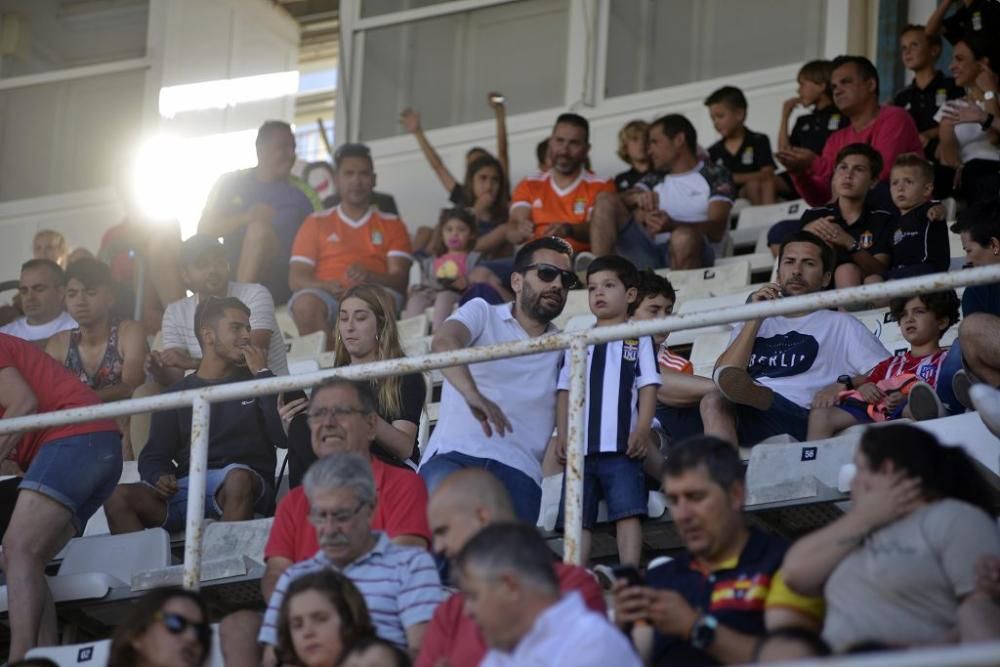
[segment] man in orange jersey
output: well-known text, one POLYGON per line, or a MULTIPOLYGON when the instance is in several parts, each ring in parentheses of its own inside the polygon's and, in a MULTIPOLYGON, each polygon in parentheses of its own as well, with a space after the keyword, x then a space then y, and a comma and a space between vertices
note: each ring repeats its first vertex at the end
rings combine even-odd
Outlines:
POLYGON ((576 252, 590 250, 590 217, 598 192, 615 193, 613 182, 598 177, 586 170, 585 166, 590 148, 588 120, 579 115, 565 112, 558 117, 548 143, 551 169, 541 174, 525 178, 517 186, 512 196, 510 219, 510 240, 516 245, 544 236, 558 236, 566 239, 576 252))
POLYGON ((308 217, 298 232, 293 245, 289 271, 289 283, 293 293, 288 305, 301 336, 322 330, 330 336, 343 291, 355 285, 365 283, 377 284, 395 297, 397 309, 402 306, 412 260, 409 235, 403 222, 394 215, 379 211, 370 204, 376 180, 369 148, 360 144, 345 144, 336 152, 334 181, 342 201, 337 207, 308 217))

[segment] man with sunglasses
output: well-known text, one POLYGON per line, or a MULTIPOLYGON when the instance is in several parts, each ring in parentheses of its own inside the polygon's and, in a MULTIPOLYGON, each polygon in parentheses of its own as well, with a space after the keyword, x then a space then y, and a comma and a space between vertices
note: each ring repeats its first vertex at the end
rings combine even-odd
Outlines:
MULTIPOLYGON (((450 473, 467 468, 484 468, 499 477, 511 495, 519 520, 535 524, 541 499, 541 461, 555 424, 556 387, 562 353, 553 351, 442 369, 446 380, 442 389, 439 421, 431 437, 419 471, 431 492, 450 473)), ((513 304, 488 305, 483 299, 474 299, 463 305, 435 332, 431 350, 438 352, 530 339, 558 331, 550 322, 562 312, 569 289, 578 283, 572 270, 572 249, 564 240, 548 236, 525 244, 515 255, 511 285, 516 297, 513 304)))

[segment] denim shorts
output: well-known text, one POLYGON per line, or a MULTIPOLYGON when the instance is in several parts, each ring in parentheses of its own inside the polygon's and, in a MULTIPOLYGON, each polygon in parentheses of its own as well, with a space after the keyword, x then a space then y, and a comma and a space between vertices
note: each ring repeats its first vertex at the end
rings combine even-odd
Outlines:
MULTIPOLYGON (((612 522, 627 518, 647 515, 648 507, 643 460, 630 458, 623 454, 604 454, 586 455, 585 460, 583 486, 583 529, 591 530, 596 525, 600 500, 605 500, 607 504, 608 521, 612 522)), ((562 530, 565 501, 565 477, 564 477, 556 528, 562 530)))
MULTIPOLYGON (((254 475, 260 484, 261 491, 255 501, 254 511, 259 514, 266 514, 270 513, 271 497, 271 486, 255 471, 246 465, 238 464, 231 464, 221 469, 209 469, 206 474, 205 507, 205 518, 219 518, 222 514, 222 509, 218 504, 216 496, 230 471, 238 469, 248 470, 254 475)), ((186 526, 189 477, 185 476, 177 480, 178 490, 169 500, 167 514, 162 527, 171 532, 182 530, 186 526)))
POLYGON ((81 535, 87 522, 113 492, 121 477, 122 465, 122 449, 120 433, 114 431, 103 431, 57 439, 41 446, 18 488, 35 491, 46 496, 67 507, 72 513, 72 519, 77 535, 81 535))
MULTIPOLYGON (((640 269, 650 268, 657 269, 670 267, 669 241, 658 245, 634 219, 630 219, 620 231, 617 243, 617 250, 619 254, 627 258, 640 269)), ((702 252, 701 263, 702 267, 710 267, 714 265, 716 254, 711 242, 705 237, 702 252)))
POLYGON ((743 405, 733 405, 736 414, 738 442, 740 446, 751 446, 775 435, 789 434, 802 443, 807 440, 809 410, 794 403, 775 391, 773 405, 766 411, 743 405))

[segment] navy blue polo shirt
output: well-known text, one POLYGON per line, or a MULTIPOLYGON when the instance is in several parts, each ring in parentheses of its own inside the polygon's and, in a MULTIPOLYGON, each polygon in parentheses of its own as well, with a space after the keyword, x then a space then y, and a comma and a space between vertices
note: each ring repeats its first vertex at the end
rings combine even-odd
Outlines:
MULTIPOLYGON (((775 582, 775 574, 780 568, 789 543, 780 537, 751 528, 749 538, 736 563, 724 563, 721 568, 708 572, 687 553, 646 573, 646 584, 650 587, 677 591, 694 609, 713 615, 721 625, 739 632, 752 635, 765 635, 764 611, 775 582)), ((656 632, 653 654, 653 665, 668 667, 703 666, 720 664, 710 655, 695 648, 683 638, 669 636, 656 632)))

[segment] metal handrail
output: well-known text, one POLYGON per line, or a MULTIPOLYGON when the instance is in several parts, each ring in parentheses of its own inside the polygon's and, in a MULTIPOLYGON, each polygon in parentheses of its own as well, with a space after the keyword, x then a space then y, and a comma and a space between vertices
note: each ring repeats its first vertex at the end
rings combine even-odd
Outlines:
POLYGON ((299 375, 259 379, 170 393, 88 407, 0 420, 0 434, 156 411, 193 406, 184 586, 197 590, 200 579, 201 544, 210 403, 271 394, 310 387, 329 378, 366 379, 417 372, 560 349, 571 349, 568 450, 567 455, 564 557, 568 562, 579 563, 579 546, 582 535, 582 492, 586 349, 590 344, 781 315, 788 315, 959 287, 1000 282, 1000 264, 956 271, 742 305, 715 311, 699 312, 568 333, 551 334, 525 340, 328 369, 299 375))

